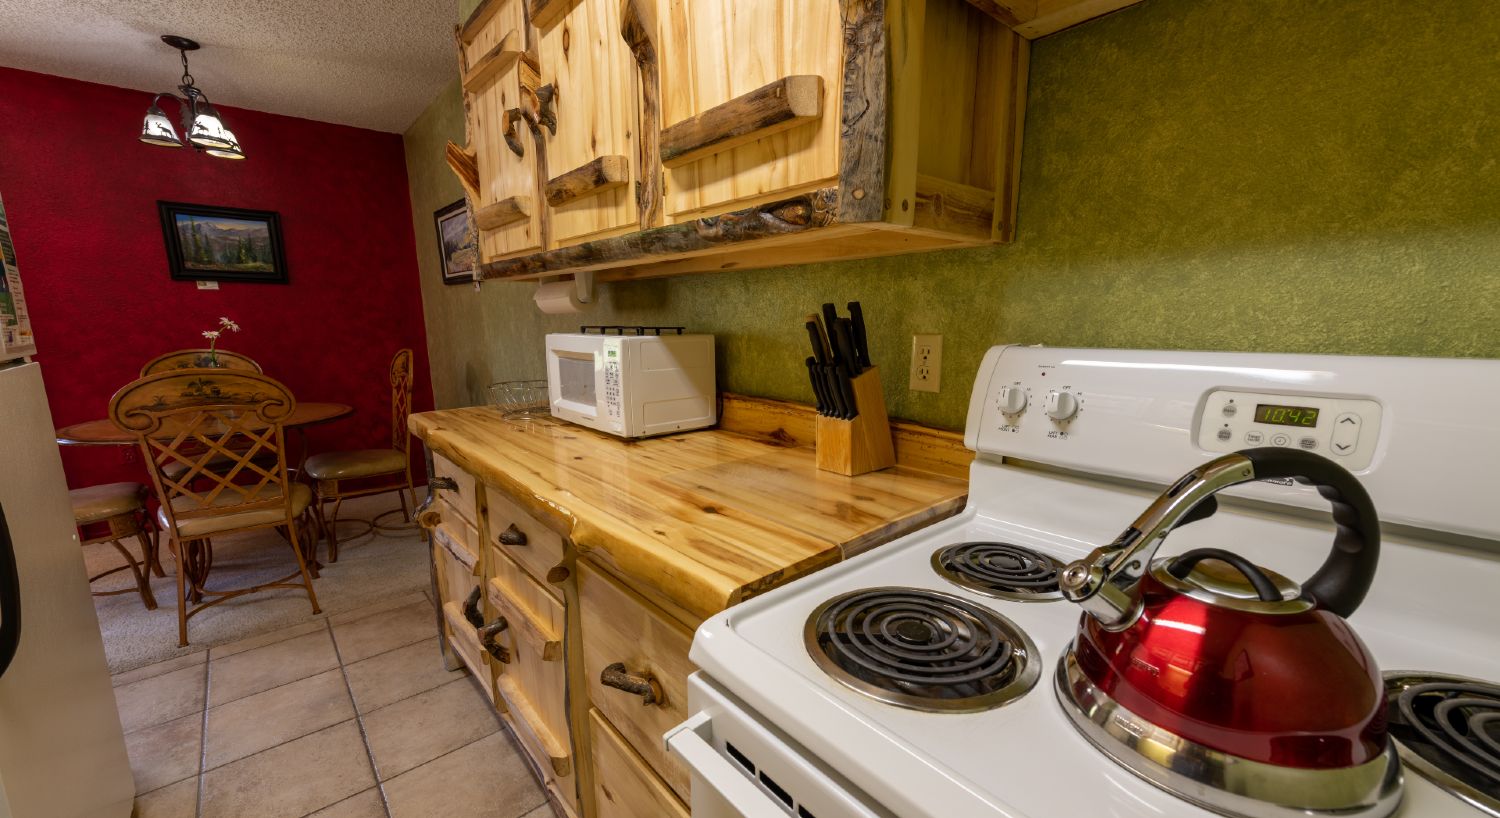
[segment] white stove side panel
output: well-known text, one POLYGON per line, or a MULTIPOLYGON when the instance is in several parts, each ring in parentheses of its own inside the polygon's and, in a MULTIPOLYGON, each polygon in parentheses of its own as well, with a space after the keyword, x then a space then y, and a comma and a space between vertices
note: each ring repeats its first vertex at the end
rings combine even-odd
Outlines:
MULTIPOLYGON (((1351 468, 1370 492, 1383 521, 1496 540, 1500 532, 1500 360, 1113 350, 1004 346, 990 349, 976 378, 966 430, 966 443, 981 454, 1020 459, 1079 471, 1166 484, 1193 467, 1226 451, 1250 447, 1244 429, 1279 430, 1250 422, 1254 401, 1236 418, 1221 417, 1226 392, 1287 397, 1287 402, 1324 407, 1315 430, 1291 429, 1282 444, 1294 447, 1307 436, 1318 452, 1351 468), (1364 407, 1359 457, 1332 457, 1333 424, 1351 406, 1364 407), (1063 421, 1044 413, 1048 391, 1065 390, 1076 399, 1077 413, 1063 421), (1026 391, 1026 409, 1013 415, 1002 412, 1002 389, 1008 386, 1026 391), (1234 434, 1228 444, 1204 433, 1231 426, 1234 434)), ((1311 487, 1260 484, 1234 490, 1243 497, 1322 510, 1328 505, 1311 487)), ((971 504, 987 502, 971 491, 971 504)), ((1259 445, 1273 445, 1270 434, 1259 445)))

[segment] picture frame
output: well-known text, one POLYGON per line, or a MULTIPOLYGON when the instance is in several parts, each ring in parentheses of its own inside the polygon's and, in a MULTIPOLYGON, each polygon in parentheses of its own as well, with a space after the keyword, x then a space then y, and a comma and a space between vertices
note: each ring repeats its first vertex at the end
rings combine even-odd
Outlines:
POLYGON ((288 284, 288 273, 278 212, 176 202, 157 201, 172 280, 266 283, 288 284))
POLYGON ((461 199, 434 212, 434 217, 440 261, 440 270, 444 284, 449 285, 465 284, 476 280, 478 263, 477 237, 469 221, 469 213, 464 200, 461 199))

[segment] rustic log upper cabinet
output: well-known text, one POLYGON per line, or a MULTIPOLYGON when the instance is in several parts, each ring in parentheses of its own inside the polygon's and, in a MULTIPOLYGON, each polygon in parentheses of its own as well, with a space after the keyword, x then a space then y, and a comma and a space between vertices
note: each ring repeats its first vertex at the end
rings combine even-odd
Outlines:
POLYGON ((1009 241, 1014 233, 1029 40, 1137 0, 486 0, 457 31, 469 146, 450 146, 448 160, 464 184, 479 232, 483 275, 495 279, 522 279, 588 270, 608 280, 896 254, 1009 241))

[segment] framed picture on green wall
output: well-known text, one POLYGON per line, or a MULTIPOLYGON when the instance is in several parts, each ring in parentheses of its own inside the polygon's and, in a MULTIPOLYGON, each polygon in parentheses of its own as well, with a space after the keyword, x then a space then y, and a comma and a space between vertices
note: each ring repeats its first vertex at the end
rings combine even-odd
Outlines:
POLYGON ((445 284, 461 284, 476 280, 478 255, 476 237, 470 226, 469 214, 464 201, 461 199, 436 211, 434 215, 441 261, 441 274, 445 284))

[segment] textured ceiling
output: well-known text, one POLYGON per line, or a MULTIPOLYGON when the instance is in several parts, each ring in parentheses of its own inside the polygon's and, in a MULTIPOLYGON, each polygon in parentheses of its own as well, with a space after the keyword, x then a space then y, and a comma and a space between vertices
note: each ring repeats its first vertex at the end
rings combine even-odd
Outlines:
POLYGON ((190 55, 192 75, 214 103, 393 132, 403 132, 433 98, 456 74, 452 32, 457 9, 453 0, 29 0, 0 0, 0 65, 136 89, 155 91, 174 89, 181 72, 178 53, 158 40, 161 34, 174 33, 200 41, 204 48, 190 55))

